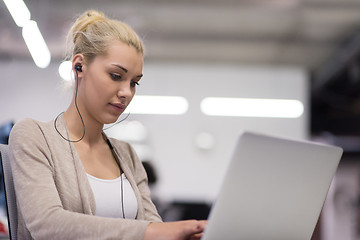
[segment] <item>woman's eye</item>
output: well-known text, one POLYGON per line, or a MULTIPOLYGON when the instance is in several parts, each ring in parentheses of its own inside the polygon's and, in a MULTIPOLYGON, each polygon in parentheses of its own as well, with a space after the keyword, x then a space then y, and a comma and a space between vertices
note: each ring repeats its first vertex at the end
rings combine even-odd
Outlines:
POLYGON ((113 81, 114 80, 117 81, 115 80, 120 80, 121 78, 121 76, 120 75, 111 73, 110 75, 113 81))
POLYGON ((139 83, 135 81, 131 81, 131 87, 139 86, 139 83))

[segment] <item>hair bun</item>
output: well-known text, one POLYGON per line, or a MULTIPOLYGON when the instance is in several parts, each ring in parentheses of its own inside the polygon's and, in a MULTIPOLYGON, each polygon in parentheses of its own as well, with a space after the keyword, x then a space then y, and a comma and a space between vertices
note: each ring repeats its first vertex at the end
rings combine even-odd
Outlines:
POLYGON ((89 10, 85 12, 76 20, 71 30, 72 34, 71 33, 74 44, 82 33, 86 32, 87 28, 97 22, 106 20, 106 16, 101 12, 94 10, 89 10))
POLYGON ((86 16, 95 20, 95 21, 98 20, 103 20, 105 19, 105 15, 101 12, 94 10, 89 10, 85 12, 82 16, 86 16))
POLYGON ((95 56, 106 54, 110 41, 117 40, 135 48, 137 52, 143 54, 144 49, 141 40, 132 28, 125 23, 115 20, 109 19, 106 15, 99 11, 95 10, 87 10, 77 18, 73 24, 67 36, 67 59, 72 59, 73 56, 80 53, 84 55, 86 60, 90 62, 95 56))

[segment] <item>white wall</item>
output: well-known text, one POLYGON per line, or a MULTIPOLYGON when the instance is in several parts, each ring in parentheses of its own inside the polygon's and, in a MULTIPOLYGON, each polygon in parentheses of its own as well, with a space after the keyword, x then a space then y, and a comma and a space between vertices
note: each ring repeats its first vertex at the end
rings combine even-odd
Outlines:
POLYGON ((0 107, 1 111, 0 118, 0 124, 6 121, 12 120, 16 121, 28 117, 35 118, 43 121, 47 121, 54 118, 58 113, 65 110, 71 99, 71 91, 65 91, 65 85, 63 84, 57 71, 57 65, 52 65, 45 69, 37 68, 33 62, 0 62, 0 107))
MULTIPOLYGON (((304 69, 280 67, 248 67, 233 65, 226 65, 145 63, 144 76, 138 89, 138 94, 145 95, 173 95, 186 97, 189 102, 189 111, 184 115, 179 116, 151 115, 130 115, 129 121, 139 120, 146 127, 148 135, 145 143, 151 150, 149 155, 156 168, 160 180, 154 191, 161 198, 167 200, 201 200, 212 201, 216 196, 221 179, 231 155, 238 133, 244 129, 295 138, 308 138, 309 101, 308 96, 308 77, 304 69), (305 108, 305 113, 300 118, 294 119, 220 117, 204 116, 200 111, 200 101, 205 97, 291 98, 303 101, 305 108), (198 149, 194 143, 196 136, 203 131, 210 134, 215 138, 215 146, 209 150, 198 149)), ((58 113, 65 110, 70 101, 71 93, 62 92, 62 85, 57 72, 57 63, 46 69, 37 69, 32 62, 13 62, 7 63, 1 62, 0 67, 1 76, 0 101, 1 112, 0 123, 11 119, 16 121, 25 117, 30 117, 46 121, 53 119, 58 113)))

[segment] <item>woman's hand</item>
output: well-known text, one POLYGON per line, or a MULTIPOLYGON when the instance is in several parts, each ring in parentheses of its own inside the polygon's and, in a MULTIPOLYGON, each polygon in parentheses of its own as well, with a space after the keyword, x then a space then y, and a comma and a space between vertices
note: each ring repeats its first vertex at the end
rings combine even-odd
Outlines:
POLYGON ((205 228, 206 220, 199 221, 195 220, 187 220, 185 221, 181 221, 161 223, 150 223, 147 228, 145 233, 144 240, 196 240, 200 239, 205 228))

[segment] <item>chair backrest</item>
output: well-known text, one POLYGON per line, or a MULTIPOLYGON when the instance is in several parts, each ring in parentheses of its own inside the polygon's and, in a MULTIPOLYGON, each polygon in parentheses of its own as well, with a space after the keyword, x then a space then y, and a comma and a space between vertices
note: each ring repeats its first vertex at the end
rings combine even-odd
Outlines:
POLYGON ((0 144, 0 150, 2 162, 2 168, 3 172, 5 189, 5 193, 7 209, 9 227, 10 239, 15 240, 17 239, 16 234, 17 236, 17 211, 16 198, 13 180, 10 162, 8 154, 8 145, 0 144))

